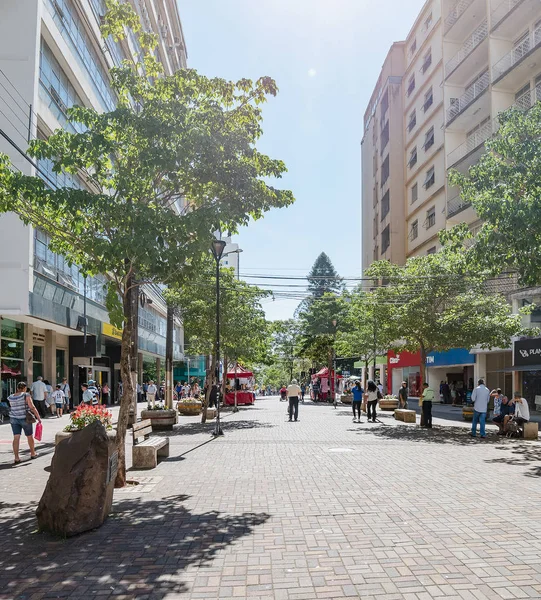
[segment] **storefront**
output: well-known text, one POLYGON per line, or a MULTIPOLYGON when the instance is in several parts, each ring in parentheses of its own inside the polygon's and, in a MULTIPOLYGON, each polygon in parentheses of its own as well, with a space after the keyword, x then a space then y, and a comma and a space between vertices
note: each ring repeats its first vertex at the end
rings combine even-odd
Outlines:
POLYGON ((531 409, 537 410, 541 410, 541 338, 529 338, 515 341, 513 351, 513 369, 516 373, 517 389, 522 390, 522 395, 526 398, 531 409))
POLYGON ((388 381, 389 385, 388 392, 397 395, 403 381, 407 381, 409 395, 412 397, 419 397, 421 388, 420 371, 420 352, 413 353, 404 351, 402 352, 388 351, 388 381))
POLYGON ((438 396, 441 383, 447 383, 450 387, 450 393, 446 401, 451 402, 464 403, 467 391, 473 389, 474 379, 474 367, 476 360, 476 355, 463 348, 456 348, 441 352, 432 352, 427 355, 426 362, 427 373, 426 377, 429 384, 438 396))
POLYGON ((16 391, 17 383, 26 379, 25 375, 24 346, 24 324, 3 317, 0 321, 0 344, 1 384, 1 400, 5 401, 7 397, 16 391))

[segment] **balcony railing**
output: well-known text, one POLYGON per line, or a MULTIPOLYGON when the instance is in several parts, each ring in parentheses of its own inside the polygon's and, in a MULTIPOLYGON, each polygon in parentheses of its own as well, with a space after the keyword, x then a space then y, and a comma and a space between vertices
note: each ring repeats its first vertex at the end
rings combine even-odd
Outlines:
POLYGON ((451 152, 447 158, 449 168, 457 163, 463 158, 478 148, 488 139, 492 136, 496 129, 497 125, 495 121, 488 121, 468 137, 466 141, 451 152))
POLYGON ((492 27, 493 28, 504 20, 507 16, 516 6, 525 0, 503 0, 494 10, 491 15, 491 19, 492 27))
POLYGON ((541 100, 541 84, 539 84, 534 88, 529 90, 517 98, 513 106, 522 110, 527 111, 534 106, 536 102, 541 100))
POLYGON ((533 50, 537 47, 541 45, 541 25, 538 25, 521 43, 516 46, 498 62, 493 67, 493 81, 497 80, 519 63, 533 50))
POLYGON ((455 99, 447 111, 447 125, 460 114, 478 98, 488 88, 489 82, 489 74, 487 70, 481 77, 472 84, 460 98, 455 99))
POLYGON ((474 32, 470 35, 456 55, 447 62, 445 66, 445 76, 448 77, 487 37, 488 33, 488 24, 487 19, 485 19, 474 32))
POLYGON ((464 201, 459 194, 448 200, 447 205, 447 218, 450 218, 459 213, 463 210, 467 208, 472 204, 464 201))
POLYGON ((473 2, 475 0, 458 0, 454 5, 448 14, 445 20, 444 32, 447 33, 459 19, 460 17, 467 9, 473 2))

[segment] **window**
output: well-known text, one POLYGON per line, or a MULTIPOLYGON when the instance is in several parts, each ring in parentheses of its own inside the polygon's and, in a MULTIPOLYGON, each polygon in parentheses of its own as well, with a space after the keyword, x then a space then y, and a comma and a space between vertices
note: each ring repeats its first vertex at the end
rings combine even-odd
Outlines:
POLYGON ((426 252, 427 255, 435 254, 436 252, 436 246, 432 246, 434 247, 429 248, 426 252))
POLYGON ((433 126, 426 132, 425 136, 424 149, 426 152, 433 144, 434 146, 434 128, 433 126))
POLYGON ((414 109, 411 113, 409 117, 408 127, 408 131, 411 132, 416 125, 416 110, 414 109))
POLYGON ((428 70, 432 63, 432 59, 431 48, 425 55, 423 59, 423 64, 421 69, 424 74, 428 70))
POLYGON ((418 184, 416 183, 412 186, 411 191, 411 204, 412 204, 416 202, 418 198, 418 184))
POLYGON ((373 190, 373 207, 375 208, 378 202, 378 196, 377 189, 377 185, 376 185, 373 190))
POLYGON ((390 192, 388 189, 387 191, 382 198, 381 217, 381 221, 383 221, 389 212, 390 210, 390 192))
POLYGON ((410 233, 410 240, 413 240, 417 238, 418 236, 418 220, 416 220, 412 223, 410 233))
POLYGON ((388 119, 382 131, 381 144, 381 152, 382 154, 389 141, 389 122, 388 119))
POLYGON ((424 184, 425 189, 429 189, 435 182, 435 172, 434 167, 431 167, 426 173, 424 184))
POLYGON ((428 30, 432 24, 433 20, 432 11, 427 17, 424 22, 423 27, 423 31, 428 31, 428 30))
POLYGON ((381 101, 381 115, 382 119, 384 118, 389 106, 389 102, 388 89, 386 89, 386 90, 382 96, 381 101))
POLYGON ((38 376, 43 376, 43 347, 39 346, 33 346, 33 380, 35 381, 38 376))
POLYGON ((415 89, 415 75, 412 75, 408 81, 407 94, 408 97, 412 94, 415 89))
POLYGON ((417 160, 417 148, 416 146, 411 150, 410 155, 410 157, 408 163, 409 168, 411 169, 416 164, 417 160))
POLYGON ((382 230, 381 239, 381 250, 382 254, 384 254, 388 248, 390 244, 390 225, 387 225, 383 231, 382 230))
POLYGON ((1 337, 0 350, 0 360, 2 368, 1 381, 1 395, 0 400, 6 401, 8 396, 16 391, 17 382, 26 380, 24 356, 24 325, 6 318, 0 320, 0 333, 1 337))
POLYGON ((57 349, 56 352, 56 372, 57 382, 61 382, 62 378, 66 376, 65 354, 65 350, 57 349))
POLYGON ((410 46, 409 53, 410 53, 410 57, 413 57, 417 49, 417 42, 415 37, 410 46))
POLYGON ((431 86, 428 91, 425 94, 425 98, 423 106, 423 107, 425 114, 433 103, 433 90, 431 86))
POLYGON ((428 229, 434 226, 436 221, 436 216, 435 207, 431 207, 427 212, 426 217, 426 228, 428 229))
POLYGON ((531 99, 530 86, 529 82, 515 94, 515 105, 519 108, 523 110, 529 110, 532 104, 531 99))
POLYGON ((377 245, 374 247, 373 260, 376 261, 377 261, 379 257, 379 249, 377 245))
POLYGON ((389 177, 390 172, 389 159, 389 154, 385 159, 382 164, 382 174, 381 187, 383 187, 389 177))

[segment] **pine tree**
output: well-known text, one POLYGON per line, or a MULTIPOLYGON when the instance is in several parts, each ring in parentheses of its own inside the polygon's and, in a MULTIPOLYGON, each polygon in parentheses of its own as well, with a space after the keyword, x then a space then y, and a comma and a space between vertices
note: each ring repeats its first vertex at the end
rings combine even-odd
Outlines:
POLYGON ((309 283, 308 290, 314 299, 320 298, 326 293, 340 294, 343 289, 343 283, 327 254, 323 251, 318 257, 312 267, 307 277, 309 283))

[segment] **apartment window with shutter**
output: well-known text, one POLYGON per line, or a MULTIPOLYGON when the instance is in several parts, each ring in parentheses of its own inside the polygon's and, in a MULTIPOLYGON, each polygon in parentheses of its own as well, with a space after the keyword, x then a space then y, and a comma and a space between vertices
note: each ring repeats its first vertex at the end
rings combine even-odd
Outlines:
POLYGON ((415 75, 412 75, 408 81, 407 94, 408 97, 412 94, 415 89, 415 75))
POLYGON ((377 244, 374 248, 373 259, 375 261, 377 261, 379 257, 379 250, 377 244))
POLYGON ((434 247, 429 248, 426 252, 427 255, 435 254, 436 252, 436 246, 432 246, 434 247))
POLYGON ((412 223, 410 233, 410 240, 413 240, 417 238, 418 236, 418 220, 416 220, 412 223))
POLYGON ((411 132, 416 125, 416 110, 414 109, 410 114, 409 118, 408 127, 408 131, 411 132))
POLYGON ((425 94, 425 98, 423 106, 423 107, 425 114, 433 103, 433 90, 431 86, 428 91, 425 94))
POLYGON ((409 49, 410 57, 412 57, 415 53, 417 49, 417 43, 416 39, 414 39, 411 44, 409 49))
POLYGON ((416 202, 418 198, 418 184, 416 183, 412 186, 411 191, 411 204, 412 204, 416 202))
POLYGON ((376 185, 373 190, 373 207, 375 208, 377 205, 378 201, 377 184, 376 185))
POLYGON ((388 190, 384 195, 382 198, 381 205, 381 221, 383 221, 388 214, 390 210, 390 191, 388 190))
POLYGON ((389 154, 385 159, 382 164, 381 175, 381 187, 383 187, 389 177, 390 172, 389 161, 389 154))
POLYGON ((388 88, 382 96, 381 101, 381 115, 382 119, 384 118, 389 106, 388 88))
POLYGON ((435 182, 435 171, 434 167, 431 167, 426 173, 424 184, 425 189, 429 189, 435 182))
POLYGON ((435 207, 431 207, 427 212, 426 217, 426 229, 428 229, 434 226, 436 221, 436 216, 435 207))
POLYGON ((425 55, 423 59, 422 71, 424 74, 428 70, 432 63, 432 57, 431 48, 425 55))
POLYGON ((416 164, 417 160, 417 148, 416 146, 411 150, 410 155, 410 157, 408 163, 409 168, 411 169, 416 164))
POLYGON ((389 122, 388 119, 382 131, 381 142, 381 152, 382 154, 389 141, 389 122))
POLYGON ((381 239, 381 251, 383 255, 386 251, 390 244, 390 225, 387 225, 383 231, 382 230, 381 239))
POLYGON ((427 17, 424 22, 423 29, 423 31, 429 31, 427 30, 431 27, 433 20, 433 16, 431 11, 427 17))
POLYGON ((426 152, 434 143, 434 127, 433 126, 426 132, 425 136, 424 149, 426 152))

